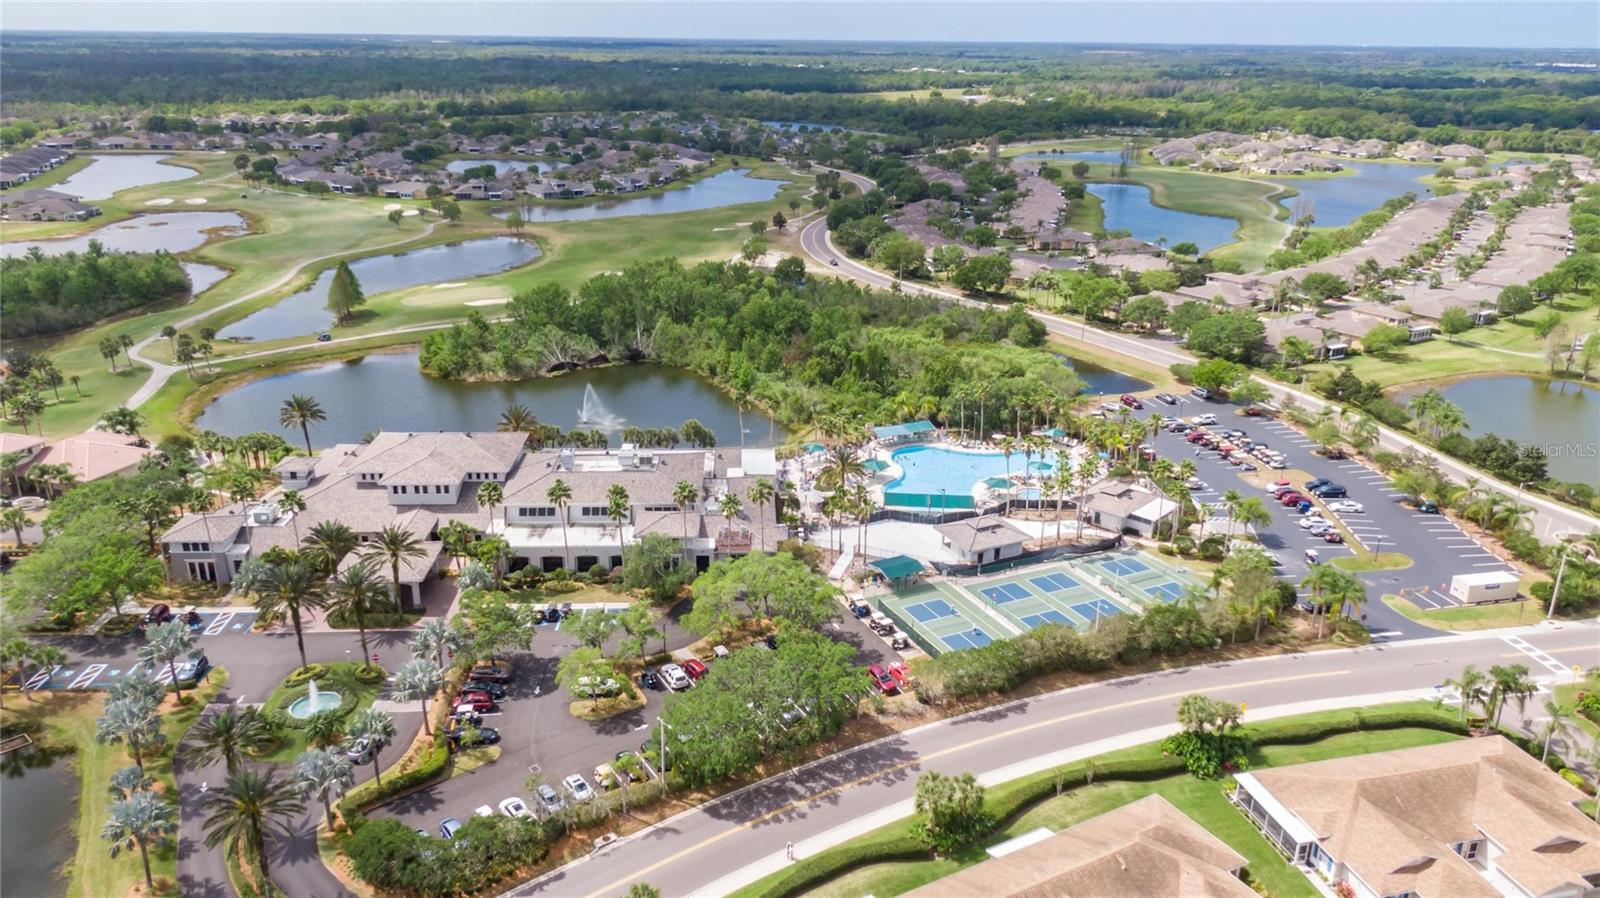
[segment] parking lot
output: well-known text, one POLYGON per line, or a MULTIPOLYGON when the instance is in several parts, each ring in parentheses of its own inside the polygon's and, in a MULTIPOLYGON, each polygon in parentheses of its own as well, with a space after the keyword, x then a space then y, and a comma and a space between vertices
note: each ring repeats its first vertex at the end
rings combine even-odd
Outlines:
MULTIPOLYGON (((31 673, 21 684, 24 691, 60 689, 102 689, 139 668, 140 664, 129 656, 125 654, 86 658, 76 658, 70 663, 31 673)), ((257 615, 254 609, 225 609, 201 609, 199 623, 191 628, 199 648, 205 651, 208 638, 249 633, 257 615)), ((163 667, 151 671, 151 676, 159 682, 170 682, 173 672, 163 667)), ((107 641, 91 643, 106 648, 115 644, 107 641)), ((136 633, 130 638, 136 641, 142 638, 136 633)))
MULTIPOLYGON (((1414 563, 1406 569, 1359 574, 1370 588, 1364 616, 1376 639, 1430 636, 1438 633, 1406 618, 1381 603, 1383 593, 1401 594, 1425 610, 1455 603, 1447 593, 1453 575, 1513 569, 1443 515, 1423 513, 1402 501, 1405 497, 1392 487, 1387 476, 1352 459, 1329 459, 1315 453, 1316 444, 1289 425, 1269 417, 1246 417, 1236 405, 1181 396, 1176 407, 1147 397, 1142 415, 1190 417, 1208 413, 1217 416, 1219 428, 1243 430, 1251 439, 1283 454, 1286 471, 1301 471, 1345 486, 1349 499, 1362 505, 1361 512, 1327 514, 1368 550, 1408 555, 1414 563)), ((1206 488, 1193 491, 1198 502, 1217 503, 1228 489, 1264 497, 1272 522, 1255 530, 1262 546, 1281 560, 1280 574, 1296 583, 1311 569, 1304 552, 1314 549, 1322 562, 1353 551, 1348 545, 1330 544, 1298 526, 1299 513, 1272 500, 1262 488, 1285 475, 1264 465, 1249 473, 1231 464, 1217 452, 1187 443, 1184 436, 1158 430, 1153 442, 1158 453, 1173 460, 1192 459, 1206 488)))

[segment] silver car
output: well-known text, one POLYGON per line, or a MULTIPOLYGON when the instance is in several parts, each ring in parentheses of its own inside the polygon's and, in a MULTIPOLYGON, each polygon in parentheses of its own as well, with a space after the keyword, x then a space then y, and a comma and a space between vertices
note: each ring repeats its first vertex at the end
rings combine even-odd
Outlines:
POLYGON ((560 811, 565 804, 555 789, 547 784, 540 784, 536 790, 536 795, 546 814, 553 814, 560 811))
POLYGON ((564 778, 563 785, 570 796, 576 801, 586 801, 595 798, 595 793, 585 779, 579 774, 573 774, 564 778))
POLYGON ((663 681, 671 689, 679 691, 689 688, 692 682, 682 667, 675 663, 669 663, 662 666, 659 672, 663 681))

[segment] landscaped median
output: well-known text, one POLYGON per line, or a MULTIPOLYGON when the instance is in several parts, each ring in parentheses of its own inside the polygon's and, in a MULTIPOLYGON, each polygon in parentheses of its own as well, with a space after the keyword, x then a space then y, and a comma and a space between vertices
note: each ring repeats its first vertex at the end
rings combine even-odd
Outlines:
MULTIPOLYGON (((797 862, 733 893, 736 898, 784 898, 801 894, 821 896, 897 895, 987 859, 984 848, 1042 827, 1057 831, 1151 794, 1159 794, 1247 858, 1246 881, 1264 893, 1279 896, 1317 896, 1316 888, 1287 862, 1227 798, 1226 781, 1202 780, 1187 774, 1183 760, 1163 754, 1161 743, 1148 743, 1046 770, 989 789, 985 809, 996 823, 986 838, 947 857, 935 857, 917 836, 909 817, 797 862)), ((1251 743, 1249 766, 1254 769, 1437 743, 1467 736, 1469 730, 1456 710, 1418 701, 1363 709, 1336 710, 1289 717, 1243 728, 1251 743)), ((1539 748, 1512 734, 1505 735, 1537 756, 1539 748)))

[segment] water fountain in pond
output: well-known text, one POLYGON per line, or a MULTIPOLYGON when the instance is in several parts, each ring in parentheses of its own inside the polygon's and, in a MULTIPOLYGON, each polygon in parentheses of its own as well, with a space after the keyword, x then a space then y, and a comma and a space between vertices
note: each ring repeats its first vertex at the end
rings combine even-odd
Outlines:
POLYGON ((317 713, 337 709, 342 702, 342 697, 337 692, 320 692, 314 679, 308 682, 308 695, 291 703, 286 712, 295 719, 306 719, 317 713))
POLYGON ((623 418, 610 412, 602 402, 592 384, 586 384, 582 403, 578 410, 580 424, 604 430, 618 428, 625 422, 623 418))

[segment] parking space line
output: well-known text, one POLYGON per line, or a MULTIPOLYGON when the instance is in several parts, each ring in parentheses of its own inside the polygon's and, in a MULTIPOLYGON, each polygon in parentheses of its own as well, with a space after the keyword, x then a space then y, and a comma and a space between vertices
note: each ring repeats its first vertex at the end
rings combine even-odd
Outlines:
POLYGON ((89 664, 66 688, 71 689, 83 689, 93 682, 108 665, 101 663, 89 664))
POLYGON ((219 635, 223 633, 229 623, 233 620, 237 613, 233 611, 229 611, 217 615, 209 625, 204 629, 204 635, 211 636, 219 635))
POLYGON ((61 670, 61 666, 57 665, 47 670, 41 670, 28 680, 26 682, 23 687, 24 690, 36 690, 42 687, 44 683, 49 682, 55 674, 61 670))
POLYGON ((1504 567, 1505 563, 1496 561, 1497 562, 1474 563, 1472 567, 1504 567))

